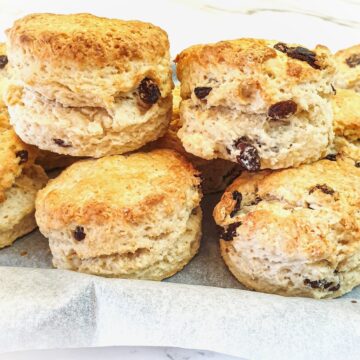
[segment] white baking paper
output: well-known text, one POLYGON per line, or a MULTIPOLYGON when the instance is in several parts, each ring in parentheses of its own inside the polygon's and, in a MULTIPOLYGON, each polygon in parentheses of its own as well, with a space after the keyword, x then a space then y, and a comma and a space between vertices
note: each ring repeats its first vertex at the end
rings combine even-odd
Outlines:
POLYGON ((168 346, 209 350, 251 359, 301 359, 308 358, 325 359, 356 359, 360 357, 360 291, 356 290, 340 299, 323 301, 299 298, 289 298, 243 290, 224 265, 219 254, 215 225, 211 217, 211 211, 219 195, 208 196, 203 206, 205 210, 204 235, 200 252, 184 270, 165 282, 109 279, 67 271, 51 269, 51 258, 47 241, 37 231, 18 241, 13 246, 0 251, 0 352, 31 349, 95 346, 126 345, 133 346, 168 346))

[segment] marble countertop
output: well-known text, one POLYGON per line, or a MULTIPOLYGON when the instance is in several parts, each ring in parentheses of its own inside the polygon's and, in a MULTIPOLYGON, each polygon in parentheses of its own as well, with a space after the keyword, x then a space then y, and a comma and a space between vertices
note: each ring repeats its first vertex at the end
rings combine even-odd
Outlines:
MULTIPOLYGON (((103 0, 99 1, 91 0, 61 1, 38 0, 30 2, 23 0, 0 0, 0 41, 4 39, 3 31, 10 26, 15 19, 31 12, 58 12, 62 13, 89 12, 99 15, 129 19, 137 19, 153 22, 168 31, 171 45, 171 52, 173 57, 180 51, 189 45, 241 37, 253 37, 277 39, 286 42, 296 42, 310 47, 318 43, 326 45, 334 51, 351 45, 359 41, 360 29, 360 1, 352 0, 321 0, 313 1, 280 0, 276 1, 254 0, 143 0, 119 1, 103 0)), ((20 352, 0 355, 0 359, 15 360, 30 359, 96 359, 155 360, 198 360, 202 359, 225 360, 235 359, 234 357, 196 350, 186 350, 170 348, 141 348, 128 347, 124 348, 106 348, 20 352)))
POLYGON ((137 347, 110 347, 106 348, 67 349, 57 350, 30 351, 11 353, 0 355, 0 360, 66 360, 86 360, 97 360, 101 359, 112 360, 116 360, 120 359, 125 360, 205 360, 209 359, 214 360, 240 360, 240 358, 224 355, 206 351, 194 350, 190 350, 175 348, 145 347, 141 348, 137 347))

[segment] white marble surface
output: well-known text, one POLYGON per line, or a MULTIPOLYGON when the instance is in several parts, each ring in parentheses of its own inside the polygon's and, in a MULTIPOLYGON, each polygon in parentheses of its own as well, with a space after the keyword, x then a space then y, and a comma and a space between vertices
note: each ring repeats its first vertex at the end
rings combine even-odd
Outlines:
POLYGON ((239 358, 224 355, 206 351, 196 350, 188 350, 176 348, 169 348, 147 347, 140 348, 132 347, 109 347, 105 348, 68 349, 58 350, 31 351, 11 353, 0 355, 0 360, 68 360, 72 359, 81 360, 100 360, 98 359, 115 360, 119 359, 128 360, 204 360, 208 359, 215 360, 239 360, 239 358))
MULTIPOLYGON (((149 21, 159 25, 169 32, 172 56, 191 44, 240 37, 250 37, 271 38, 284 41, 295 42, 310 46, 320 43, 327 45, 334 51, 358 42, 360 33, 360 1, 352 0, 304 0, 300 1, 290 0, 267 1, 235 0, 155 0, 147 1, 133 0, 129 1, 93 0, 54 1, 44 0, 28 1, 22 0, 0 0, 0 40, 4 39, 3 30, 10 26, 14 19, 31 12, 59 12, 63 13, 80 12, 91 12, 99 15, 131 19, 137 19, 149 21)), ((141 348, 127 347, 125 348, 109 348, 33 351, 0 355, 0 359, 14 360, 31 359, 97 359, 156 360, 197 360, 202 359, 227 360, 236 358, 204 351, 167 348, 141 348)))

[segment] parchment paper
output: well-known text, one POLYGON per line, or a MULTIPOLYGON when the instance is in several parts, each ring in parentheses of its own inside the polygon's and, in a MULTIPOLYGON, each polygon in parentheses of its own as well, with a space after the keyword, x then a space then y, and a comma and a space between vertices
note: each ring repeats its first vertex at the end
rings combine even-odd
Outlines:
POLYGON ((0 251, 0 352, 19 350, 70 347, 124 345, 135 346, 171 346, 215 351, 250 359, 356 359, 360 358, 360 288, 339 299, 322 301, 298 298, 288 298, 242 290, 241 286, 226 269, 219 255, 217 233, 211 214, 219 195, 206 197, 203 206, 205 213, 201 251, 185 269, 165 282, 109 279, 67 271, 51 269, 51 256, 46 239, 37 231, 17 241, 13 246, 0 251))

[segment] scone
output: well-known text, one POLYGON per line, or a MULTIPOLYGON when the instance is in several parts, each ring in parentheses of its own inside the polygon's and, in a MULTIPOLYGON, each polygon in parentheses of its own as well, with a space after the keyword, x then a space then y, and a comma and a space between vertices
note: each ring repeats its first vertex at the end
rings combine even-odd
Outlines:
POLYGON ((177 56, 177 74, 181 84, 182 102, 180 108, 180 115, 183 125, 178 134, 186 150, 195 155, 209 160, 219 158, 239 163, 245 170, 252 171, 267 168, 275 169, 295 166, 317 160, 325 155, 333 139, 332 124, 332 113, 329 98, 333 91, 332 82, 335 69, 333 60, 327 48, 319 45, 312 51, 297 45, 254 39, 240 39, 231 41, 224 41, 213 44, 190 47, 177 56))
POLYGON ((136 153, 126 156, 119 155, 93 160, 80 161, 72 165, 53 180, 38 194, 36 202, 36 219, 40 230, 48 239, 55 267, 111 277, 132 278, 159 280, 171 276, 184 267, 196 253, 200 245, 202 215, 200 205, 201 195, 199 173, 181 156, 170 150, 156 150, 148 153, 136 153))
POLYGON ((215 220, 223 229, 221 236, 221 254, 230 270, 240 282, 249 288, 259 291, 289 296, 300 296, 318 298, 332 298, 340 296, 350 291, 360 283, 360 169, 349 159, 335 161, 323 160, 296 168, 277 171, 266 170, 255 174, 244 173, 228 188, 214 211, 215 220))
POLYGON ((41 167, 34 165, 34 160, 36 155, 32 147, 24 144, 16 135, 12 129, 0 131, 0 248, 10 245, 18 238, 30 232, 36 228, 36 224, 34 215, 35 209, 35 198, 37 191, 45 185, 47 181, 47 177, 41 167))
POLYGON ((360 45, 354 45, 354 46, 338 51, 335 55, 337 70, 335 78, 335 84, 336 88, 340 88, 351 89, 357 92, 360 92, 360 45))
POLYGON ((12 78, 6 91, 5 100, 8 106, 12 125, 19 136, 27 143, 36 145, 41 149, 67 155, 98 157, 111 154, 119 154, 137 149, 164 134, 171 117, 171 99, 172 81, 169 54, 169 43, 166 33, 161 29, 148 23, 101 18, 88 14, 60 15, 50 14, 32 14, 15 22, 12 28, 7 31, 7 49, 12 78))
POLYGON ((186 152, 177 134, 181 126, 179 116, 179 109, 178 107, 180 102, 179 95, 179 88, 177 85, 173 92, 173 118, 167 131, 164 136, 155 141, 148 144, 142 149, 146 151, 156 149, 173 149, 182 155, 195 166, 194 167, 200 171, 202 180, 202 190, 204 194, 207 194, 222 191, 241 173, 241 169, 239 165, 235 163, 221 159, 206 160, 186 152))
POLYGON ((339 154, 353 159, 358 165, 360 168, 360 94, 352 90, 342 89, 337 89, 337 94, 333 97, 332 102, 334 118, 334 130, 335 134, 334 149, 331 155, 334 159, 335 154, 339 154))

